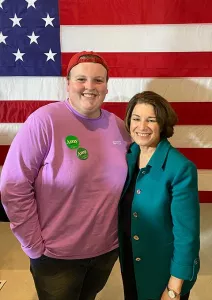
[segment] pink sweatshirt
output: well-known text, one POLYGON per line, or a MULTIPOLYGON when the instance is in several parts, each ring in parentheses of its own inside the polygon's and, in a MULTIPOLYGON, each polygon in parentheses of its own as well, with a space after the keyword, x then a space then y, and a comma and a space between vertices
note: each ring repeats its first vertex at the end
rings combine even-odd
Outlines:
POLYGON ((65 259, 79 259, 93 257, 106 253, 118 247, 117 232, 117 208, 120 197, 127 173, 127 166, 125 156, 130 140, 124 128, 123 121, 114 115, 104 110, 98 119, 90 119, 80 115, 66 102, 54 103, 43 107, 34 112, 26 121, 14 139, 11 146, 2 170, 1 183, 2 202, 11 222, 11 228, 14 234, 20 242, 25 253, 32 258, 37 258, 44 254, 50 257, 65 259))

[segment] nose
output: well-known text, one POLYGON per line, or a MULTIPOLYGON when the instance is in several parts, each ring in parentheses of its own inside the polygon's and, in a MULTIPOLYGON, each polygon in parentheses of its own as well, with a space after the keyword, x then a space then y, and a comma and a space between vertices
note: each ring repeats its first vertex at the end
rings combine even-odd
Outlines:
POLYGON ((94 88, 94 84, 92 80, 87 80, 85 83, 85 89, 89 90, 93 90, 94 88))
POLYGON ((145 120, 140 120, 139 124, 139 128, 142 130, 146 129, 148 124, 145 120))

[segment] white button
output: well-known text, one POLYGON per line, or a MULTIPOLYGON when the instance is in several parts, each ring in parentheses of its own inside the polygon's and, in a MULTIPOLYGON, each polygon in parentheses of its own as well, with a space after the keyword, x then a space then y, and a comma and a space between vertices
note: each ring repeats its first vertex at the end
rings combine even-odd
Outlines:
POLYGON ((141 259, 142 258, 138 257, 134 260, 139 261, 141 261, 141 259))
POLYGON ((136 192, 138 193, 136 194, 140 194, 141 192, 141 190, 139 188, 136 192))
POLYGON ((138 216, 139 215, 135 212, 134 211, 133 215, 136 219, 138 216))
POLYGON ((133 238, 135 239, 133 240, 139 240, 139 238, 136 234, 133 238))
POLYGON ((142 174, 146 174, 146 171, 142 171, 142 174))

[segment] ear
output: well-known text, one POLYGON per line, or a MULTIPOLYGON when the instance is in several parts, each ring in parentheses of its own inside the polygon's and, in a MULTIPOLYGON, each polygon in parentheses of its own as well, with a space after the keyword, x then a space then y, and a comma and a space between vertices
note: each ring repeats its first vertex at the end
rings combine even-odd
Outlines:
POLYGON ((66 76, 66 91, 69 92, 69 80, 66 76))

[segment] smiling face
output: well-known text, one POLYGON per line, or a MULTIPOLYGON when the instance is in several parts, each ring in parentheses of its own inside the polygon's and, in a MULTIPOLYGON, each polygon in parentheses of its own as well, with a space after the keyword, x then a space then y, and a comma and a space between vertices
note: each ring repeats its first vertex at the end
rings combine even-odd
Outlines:
POLYGON ((69 94, 69 101, 71 105, 75 110, 81 114, 90 118, 96 118, 100 116, 100 108, 103 101, 108 91, 107 88, 107 71, 102 65, 98 63, 88 62, 84 62, 78 64, 71 69, 70 76, 67 82, 67 90, 69 94))
POLYGON ((156 148, 158 144, 160 141, 160 128, 156 118, 154 108, 152 105, 144 103, 139 103, 137 104, 136 104, 132 112, 131 118, 130 121, 130 132, 131 136, 136 143, 142 148, 143 147, 151 147, 156 148))

